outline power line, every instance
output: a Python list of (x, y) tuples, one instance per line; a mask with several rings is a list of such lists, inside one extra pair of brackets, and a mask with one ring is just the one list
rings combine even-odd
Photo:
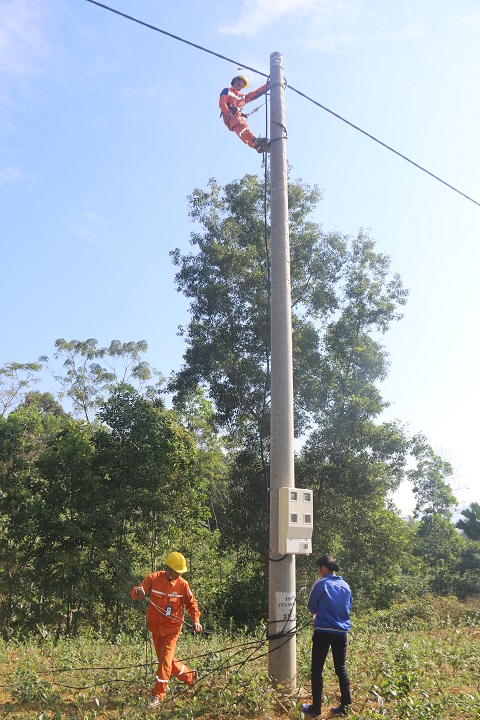
[(480, 206), (480, 203), (442, 179), (436, 175), (385, 143), (359, 127), (305, 94), (299, 90), (291, 86), (288, 86), (290, 89), (340, 120), (356, 130), (360, 132), (403, 159), (454, 191), (461, 195), (468, 200), (479, 206)]
[[(466, 199), (480, 207), (480, 203), (468, 195), (417, 163), (395, 149), (327, 107), (294, 87), (287, 85), (288, 88), (302, 97), (319, 107), (396, 155)], [(268, 79), (268, 75), (254, 68), (237, 61), (173, 34), (151, 24), (147, 23), (127, 14), (117, 10), (95, 0), (85, 0), (136, 23), (191, 46), (197, 49), (217, 57), (228, 62), (262, 76)]]
[(260, 71), (236, 61), (178, 36), (168, 32), (158, 27), (140, 20), (125, 13), (119, 11), (95, 0), (86, 0), (86, 1), (96, 5), (141, 25), (191, 46), (202, 51), (222, 59), (267, 78), (269, 76)]

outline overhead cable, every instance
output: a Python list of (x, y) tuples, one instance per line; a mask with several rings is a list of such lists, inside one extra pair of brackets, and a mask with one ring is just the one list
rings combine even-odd
[(385, 143), (359, 127), (323, 105), (292, 86), (288, 86), (290, 89), (340, 120), (348, 125), (376, 142), (382, 146), (408, 162), (457, 193), (461, 195), (468, 200), (480, 206), (480, 203), (442, 179), (436, 175)]
[[(360, 132), (407, 162), (473, 203), (480, 207), (480, 203), (468, 195), (390, 146), (343, 117), (289, 84), (290, 89), (356, 130)], [(197, 49), (222, 59), (228, 62), (262, 76), (268, 78), (268, 75), (254, 68), (220, 54), (152, 25), (127, 14), (117, 10), (95, 0), (85, 0), (134, 22), (179, 41), (189, 45)]]
[(89, 2), (132, 21), (155, 31), (161, 33), (195, 48), (215, 56), (248, 70), (261, 75), (267, 78), (268, 75), (248, 66), (206, 48), (166, 31), (158, 27), (140, 20), (125, 13), (119, 11), (95, 0), (86, 0)]

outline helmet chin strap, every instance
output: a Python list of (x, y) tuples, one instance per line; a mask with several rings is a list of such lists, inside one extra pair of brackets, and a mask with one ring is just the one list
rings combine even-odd
[(168, 566), (166, 566), (166, 575), (167, 579), (169, 582), (173, 582), (176, 578), (173, 575), (174, 571), (178, 578), (178, 573), (176, 573), (173, 569)]

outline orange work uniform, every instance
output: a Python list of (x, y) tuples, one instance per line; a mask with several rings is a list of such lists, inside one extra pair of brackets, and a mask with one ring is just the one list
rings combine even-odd
[(167, 579), (165, 571), (160, 571), (147, 576), (140, 585), (131, 589), (130, 596), (137, 601), (136, 589), (141, 586), (146, 594), (150, 594), (150, 601), (147, 612), (147, 628), (151, 633), (158, 661), (156, 681), (151, 694), (161, 699), (165, 697), (168, 682), (171, 674), (181, 681), (191, 685), (194, 679), (194, 672), (188, 667), (174, 657), (176, 645), (183, 623), (183, 607), (187, 609), (193, 623), (198, 622), (200, 617), (197, 601), (187, 581), (180, 576), (171, 582)]
[(256, 90), (244, 95), (233, 87), (223, 89), (220, 95), (219, 104), (222, 118), (228, 129), (236, 133), (244, 143), (253, 148), (254, 147), (255, 135), (253, 134), (241, 112), (245, 104), (257, 99), (267, 91), (267, 83)]

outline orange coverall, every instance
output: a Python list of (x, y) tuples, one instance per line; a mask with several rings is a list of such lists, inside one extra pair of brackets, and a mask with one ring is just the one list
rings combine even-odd
[(151, 633), (158, 661), (156, 681), (151, 694), (163, 700), (165, 696), (169, 679), (171, 674), (181, 681), (189, 685), (193, 684), (194, 676), (192, 670), (174, 657), (176, 645), (183, 623), (183, 606), (187, 609), (193, 623), (198, 622), (200, 617), (197, 601), (187, 581), (180, 576), (171, 582), (167, 578), (164, 570), (148, 575), (139, 586), (133, 587), (130, 591), (131, 599), (138, 600), (136, 589), (141, 586), (146, 594), (150, 593), (150, 601), (147, 612), (147, 628)]
[(236, 88), (232, 87), (223, 89), (220, 95), (219, 104), (222, 118), (228, 129), (236, 133), (244, 143), (253, 148), (255, 139), (255, 135), (253, 134), (241, 112), (245, 104), (255, 100), (266, 92), (267, 88), (267, 83), (257, 89), (245, 95), (241, 94)]

